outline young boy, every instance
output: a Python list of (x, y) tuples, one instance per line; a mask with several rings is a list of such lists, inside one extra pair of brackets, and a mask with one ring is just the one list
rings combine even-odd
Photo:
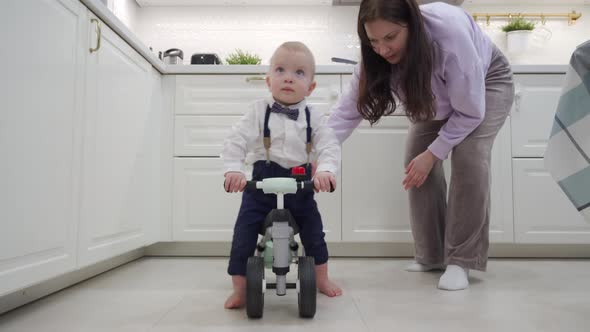
[[(255, 102), (251, 108), (232, 129), (230, 136), (224, 142), (223, 156), (225, 171), (225, 190), (229, 192), (243, 191), (246, 183), (244, 163), (254, 164), (252, 180), (260, 180), (271, 177), (289, 177), (291, 167), (305, 165), (309, 179), (311, 173), (310, 160), (318, 160), (317, 170), (313, 179), (316, 191), (329, 191), (331, 186), (336, 187), (335, 175), (340, 161), (340, 146), (331, 128), (324, 125), (323, 115), (312, 111), (305, 98), (315, 90), (315, 63), (313, 55), (302, 42), (286, 42), (279, 47), (272, 56), (266, 82), (272, 97)], [(258, 192), (243, 192), (242, 202), (234, 230), (228, 273), (232, 276), (233, 292), (225, 302), (225, 308), (241, 308), (245, 303), (247, 259), (254, 253), (259, 229), (266, 216), (276, 205), (276, 197)], [(315, 258), (316, 268), (316, 280), (319, 291), (331, 297), (341, 295), (342, 290), (328, 278), (327, 264), (328, 254), (320, 215), (312, 193), (299, 193), (285, 196), (285, 208), (290, 210), (300, 228), (300, 235), (306, 254)], [(306, 134), (311, 127), (311, 136)]]

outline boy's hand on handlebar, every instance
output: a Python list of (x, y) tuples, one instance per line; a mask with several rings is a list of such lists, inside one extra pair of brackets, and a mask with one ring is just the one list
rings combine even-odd
[(335, 175), (330, 172), (326, 171), (322, 171), (316, 173), (313, 179), (314, 183), (314, 188), (315, 192), (330, 192), (332, 188), (335, 189), (336, 187), (336, 182)]
[(244, 174), (240, 172), (227, 172), (225, 175), (224, 189), (225, 187), (226, 192), (230, 192), (232, 193), (237, 192), (241, 192), (243, 191), (245, 187), (247, 182)]

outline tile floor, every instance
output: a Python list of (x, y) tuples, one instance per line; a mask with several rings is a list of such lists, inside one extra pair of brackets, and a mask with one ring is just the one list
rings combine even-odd
[(226, 260), (221, 258), (177, 258), (145, 257), (95, 277), (84, 282), (0, 316), (0, 332), (25, 332), (148, 331), (153, 332), (216, 331), (303, 331), (307, 332), (318, 331), (438, 331), (590, 331), (590, 260), (490, 260), (488, 273), (471, 272), (469, 290), (449, 293), (435, 288), (441, 272), (417, 273), (404, 272), (403, 267), (410, 262), (404, 259), (332, 259), (330, 263), (331, 275), (343, 288), (345, 295), (332, 299), (319, 295), (315, 319), (307, 320), (298, 318), (296, 293), (290, 289), (285, 297), (278, 297), (271, 291), (266, 293), (264, 317), (259, 320), (249, 320), (244, 310), (224, 310), (223, 304), (230, 290), (230, 278), (225, 274)]

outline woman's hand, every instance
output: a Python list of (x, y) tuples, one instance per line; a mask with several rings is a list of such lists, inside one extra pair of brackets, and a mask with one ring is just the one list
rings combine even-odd
[(422, 185), (428, 176), (438, 158), (428, 149), (422, 153), (412, 160), (406, 168), (405, 172), (406, 176), (402, 183), (405, 190), (407, 190), (415, 185), (418, 189)]
[(322, 171), (317, 173), (316, 173), (313, 179), (314, 183), (314, 190), (317, 192), (321, 191), (324, 192), (330, 192), (332, 188), (336, 189), (336, 181), (335, 176), (330, 172), (326, 171)]
[(240, 172), (229, 172), (225, 173), (225, 178), (224, 187), (227, 193), (228, 192), (242, 192), (244, 189), (246, 185), (246, 178), (244, 174)]

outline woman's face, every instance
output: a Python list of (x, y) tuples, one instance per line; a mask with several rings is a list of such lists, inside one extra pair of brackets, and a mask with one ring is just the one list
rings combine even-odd
[(407, 27), (388, 21), (380, 19), (364, 23), (364, 27), (373, 50), (391, 64), (398, 64), (405, 55), (408, 33)]

